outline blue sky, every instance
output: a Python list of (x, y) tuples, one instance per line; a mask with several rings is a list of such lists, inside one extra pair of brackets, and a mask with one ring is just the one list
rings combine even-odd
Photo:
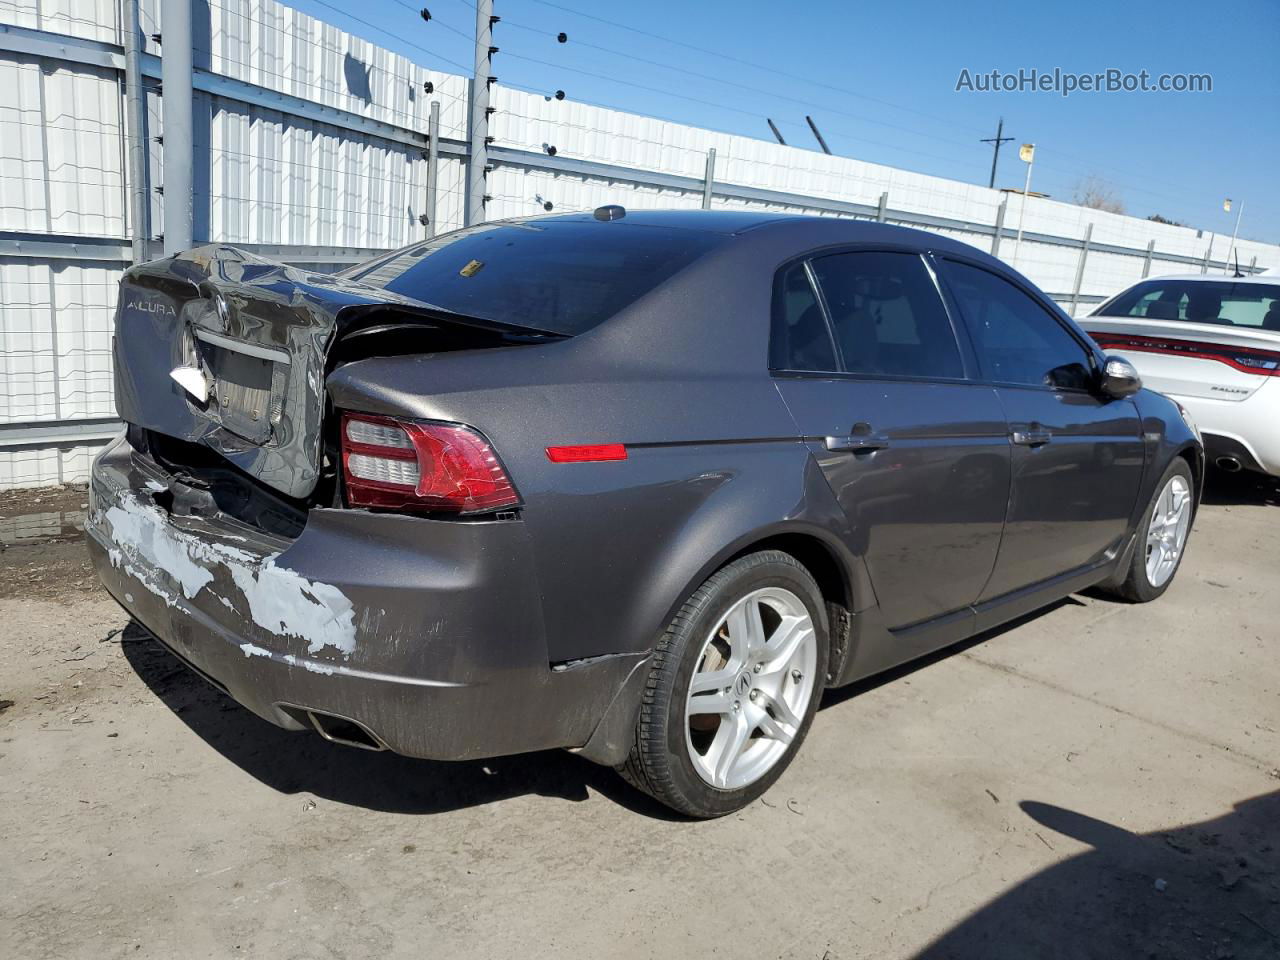
[[(1079, 180), (1092, 175), (1106, 182), (1133, 216), (1159, 214), (1205, 230), (1230, 233), (1236, 214), (1221, 210), (1224, 196), (1245, 204), (1240, 236), (1280, 243), (1280, 0), (1238, 0), (1222, 6), (1184, 0), (1079, 0), (1069, 3), (929, 1), (882, 3), (812, 0), (808, 4), (657, 0), (637, 4), (586, 0), (496, 0), (495, 73), (502, 83), (545, 93), (561, 88), (572, 98), (734, 133), (771, 139), (765, 116), (775, 119), (788, 143), (818, 150), (803, 117), (812, 113), (834, 153), (974, 183), (987, 183), (992, 149), (978, 139), (993, 136), (1000, 115), (1012, 141), (1001, 152), (997, 186), (1021, 186), (1025, 169), (1016, 156), (1019, 141), (1038, 144), (1032, 188), (1069, 201)], [(453, 73), (473, 59), (474, 4), (465, 0), (367, 0), (357, 5), (329, 0), (292, 0), (289, 4), (431, 67)], [(956, 92), (957, 78), (965, 67), (973, 73), (1057, 68), (1081, 74), (1107, 70), (1212, 74), (1212, 93), (994, 93)], [(424, 23), (415, 11), (426, 3), (434, 19)]]

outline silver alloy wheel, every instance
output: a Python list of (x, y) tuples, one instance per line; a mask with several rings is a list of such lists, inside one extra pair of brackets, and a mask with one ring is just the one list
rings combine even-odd
[(1175, 475), (1167, 483), (1156, 500), (1149, 520), (1146, 541), (1146, 572), (1149, 583), (1154, 587), (1160, 587), (1168, 581), (1175, 571), (1189, 532), (1191, 517), (1191, 494), (1189, 484), (1183, 476)]
[(685, 714), (686, 746), (696, 771), (708, 784), (721, 789), (739, 789), (763, 777), (784, 755), (798, 733), (816, 687), (817, 639), (809, 612), (799, 597), (782, 587), (756, 589), (738, 601), (706, 638), (690, 683)]

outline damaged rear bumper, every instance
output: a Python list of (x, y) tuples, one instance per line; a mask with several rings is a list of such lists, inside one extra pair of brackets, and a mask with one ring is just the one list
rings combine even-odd
[(376, 744), (413, 757), (458, 760), (583, 745), (591, 759), (620, 763), (620, 732), (629, 728), (644, 655), (608, 655), (554, 667), (548, 661), (536, 577), (524, 524), (518, 520), (455, 522), (346, 510), (312, 509), (298, 538), (285, 540), (230, 519), (196, 489), (186, 487), (121, 437), (102, 452), (93, 466), (87, 536), (92, 559), (107, 590), (138, 622), (190, 665), (251, 711), (283, 728), (302, 729), (309, 710), (355, 722)]

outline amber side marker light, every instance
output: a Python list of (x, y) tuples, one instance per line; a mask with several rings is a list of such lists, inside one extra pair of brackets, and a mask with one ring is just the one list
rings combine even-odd
[(603, 444), (558, 446), (546, 447), (546, 454), (552, 463), (562, 463), (616, 461), (626, 460), (628, 456), (625, 445), (618, 443)]

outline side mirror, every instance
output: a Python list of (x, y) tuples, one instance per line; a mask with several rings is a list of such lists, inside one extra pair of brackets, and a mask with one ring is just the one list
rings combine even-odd
[(1128, 361), (1122, 357), (1112, 355), (1105, 358), (1104, 365), (1100, 378), (1100, 389), (1103, 394), (1114, 399), (1120, 399), (1133, 395), (1142, 389), (1142, 381), (1135, 367)]

